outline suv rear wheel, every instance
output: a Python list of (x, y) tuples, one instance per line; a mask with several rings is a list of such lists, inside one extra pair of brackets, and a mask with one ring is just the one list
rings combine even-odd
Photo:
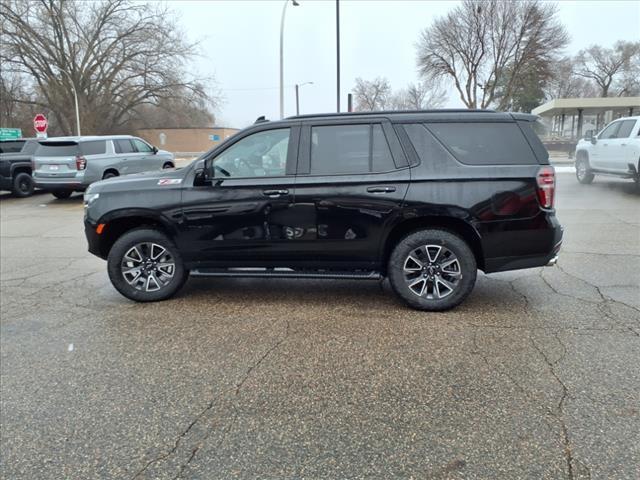
[(595, 175), (591, 171), (589, 165), (588, 157), (584, 154), (579, 156), (576, 160), (575, 166), (576, 170), (576, 177), (579, 183), (584, 184), (590, 184), (593, 182)]
[(124, 296), (134, 301), (143, 302), (164, 300), (175, 294), (183, 285), (188, 278), (189, 272), (185, 270), (181, 257), (177, 249), (167, 236), (157, 230), (149, 229), (138, 229), (127, 232), (117, 240), (111, 249), (108, 258), (108, 273), (113, 286)]
[(427, 229), (412, 233), (400, 240), (393, 250), (388, 263), (388, 275), (394, 291), (411, 307), (422, 310), (439, 311), (450, 309), (461, 303), (472, 291), (477, 275), (477, 265), (472, 251), (463, 239), (448, 231), (436, 229)]

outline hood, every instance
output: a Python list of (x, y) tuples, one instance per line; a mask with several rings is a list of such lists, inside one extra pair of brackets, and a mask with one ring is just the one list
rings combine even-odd
[(180, 168), (178, 169), (167, 169), (156, 171), (151, 171), (111, 178), (93, 183), (87, 188), (87, 193), (129, 192), (134, 191), (152, 189), (156, 190), (160, 187), (173, 188), (180, 188), (184, 179), (190, 168)]

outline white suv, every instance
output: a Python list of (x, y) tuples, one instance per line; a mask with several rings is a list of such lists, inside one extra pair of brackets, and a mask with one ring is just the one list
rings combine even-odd
[(618, 119), (610, 123), (597, 136), (589, 136), (579, 141), (576, 147), (576, 175), (579, 182), (583, 184), (588, 184), (592, 182), (596, 174), (614, 175), (635, 180), (640, 188), (640, 116), (635, 116)]

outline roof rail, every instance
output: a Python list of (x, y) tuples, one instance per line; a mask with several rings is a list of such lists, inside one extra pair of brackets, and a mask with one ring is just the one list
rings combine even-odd
[(314, 118), (323, 117), (346, 116), (384, 115), (395, 114), (419, 114), (442, 113), (496, 113), (495, 110), (481, 109), (429, 109), (427, 110), (393, 110), (371, 111), (345, 112), (322, 113), (316, 114), (306, 114), (287, 117), (289, 119)]

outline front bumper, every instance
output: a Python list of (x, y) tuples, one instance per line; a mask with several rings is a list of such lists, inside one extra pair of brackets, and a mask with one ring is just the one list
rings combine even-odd
[(89, 221), (85, 220), (84, 224), (85, 226), (85, 234), (88, 244), (88, 251), (93, 254), (101, 258), (106, 259), (101, 250), (101, 236), (96, 231), (97, 226), (90, 223)]

